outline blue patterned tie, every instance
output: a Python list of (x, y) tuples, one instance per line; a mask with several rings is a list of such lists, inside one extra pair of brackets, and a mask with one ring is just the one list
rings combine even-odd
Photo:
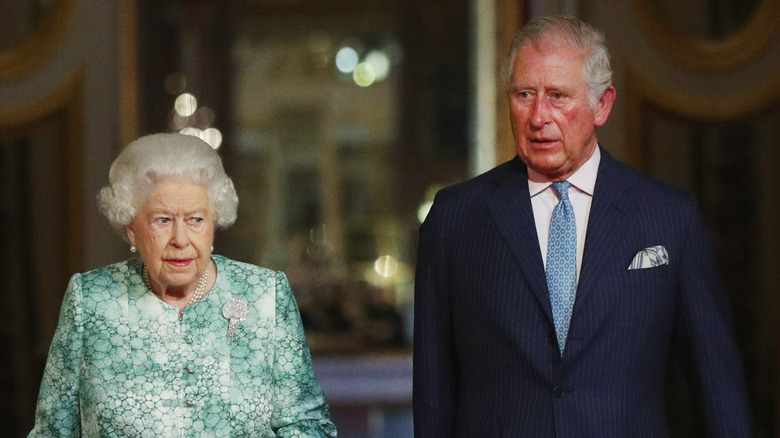
[(568, 191), (570, 184), (566, 182), (553, 182), (552, 187), (558, 196), (559, 201), (553, 211), (550, 226), (547, 255), (546, 276), (552, 309), (553, 316), (560, 352), (563, 353), (569, 329), (570, 320), (574, 304), (576, 288), (576, 255), (577, 249), (575, 216), (573, 207), (568, 197)]

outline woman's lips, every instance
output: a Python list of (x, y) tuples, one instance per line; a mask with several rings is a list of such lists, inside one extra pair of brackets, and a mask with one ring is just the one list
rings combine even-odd
[(177, 268), (183, 268), (188, 266), (192, 263), (192, 259), (169, 259), (165, 262)]

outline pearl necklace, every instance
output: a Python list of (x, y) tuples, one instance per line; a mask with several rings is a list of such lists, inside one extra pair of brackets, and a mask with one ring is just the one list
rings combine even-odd
[[(198, 302), (202, 300), (206, 290), (206, 286), (208, 278), (208, 265), (206, 269), (199, 279), (196, 288), (194, 292), (191, 296), (185, 308)], [(150, 281), (148, 271), (145, 265), (144, 266), (142, 272), (143, 281), (148, 289), (154, 294)], [(183, 315), (183, 308), (180, 311), (180, 319)]]

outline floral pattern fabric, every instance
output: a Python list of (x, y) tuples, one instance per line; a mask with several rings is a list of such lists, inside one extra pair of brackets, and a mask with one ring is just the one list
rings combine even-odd
[[(144, 286), (141, 276), (142, 262), (137, 258), (73, 276), (66, 292), (57, 329), (50, 350), (40, 390), (35, 425), (29, 437), (336, 437), (336, 430), (329, 418), (328, 406), (314, 375), (297, 307), (285, 274), (215, 256), (218, 273), (216, 284), (203, 300), (186, 308), (181, 319), (178, 309), (163, 302)], [(223, 307), (232, 297), (243, 300), (249, 305), (249, 314), (239, 325), (235, 341), (228, 338), (228, 321), (223, 315)]]

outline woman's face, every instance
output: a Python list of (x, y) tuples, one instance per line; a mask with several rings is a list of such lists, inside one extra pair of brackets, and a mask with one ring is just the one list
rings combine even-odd
[(214, 216), (207, 190), (201, 185), (176, 179), (167, 179), (158, 183), (138, 211), (134, 220), (127, 228), (128, 236), (132, 245), (136, 247), (149, 275), (152, 285), (168, 291), (181, 290), (186, 291), (195, 287), (198, 280), (209, 264), (214, 230)]

